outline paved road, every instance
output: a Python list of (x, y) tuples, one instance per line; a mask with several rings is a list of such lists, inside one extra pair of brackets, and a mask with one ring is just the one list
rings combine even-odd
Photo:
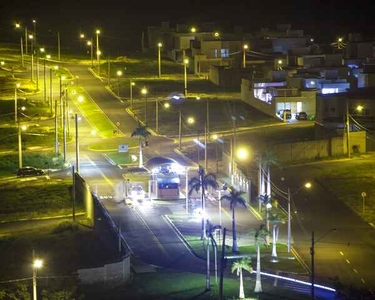
[[(294, 246), (310, 267), (310, 258), (311, 234), (314, 230), (316, 241), (330, 229), (337, 228), (337, 230), (328, 234), (315, 244), (315, 264), (316, 278), (322, 282), (329, 283), (329, 277), (339, 276), (341, 280), (348, 284), (371, 289), (375, 289), (375, 279), (373, 272), (372, 263), (375, 259), (375, 229), (372, 227), (329, 192), (324, 185), (324, 181), (313, 180), (313, 187), (309, 191), (301, 189), (293, 198), (298, 214), (293, 214), (292, 231), (294, 242)], [(368, 163), (368, 158), (363, 158), (299, 166), (273, 171), (273, 178), (276, 185), (286, 190), (288, 186), (295, 191), (306, 182), (318, 177), (322, 170), (334, 170), (340, 168), (346, 168)], [(284, 177), (284, 181), (279, 180)]]

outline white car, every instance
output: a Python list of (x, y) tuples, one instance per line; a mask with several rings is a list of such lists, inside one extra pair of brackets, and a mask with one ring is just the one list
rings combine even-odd
[(145, 192), (142, 186), (138, 185), (136, 186), (132, 186), (129, 193), (130, 195), (128, 196), (134, 200), (143, 200), (145, 197)]

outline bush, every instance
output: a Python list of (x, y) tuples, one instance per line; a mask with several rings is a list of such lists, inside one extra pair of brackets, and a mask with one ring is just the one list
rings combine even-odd
[(71, 221), (63, 221), (59, 223), (52, 231), (53, 234), (61, 234), (68, 231), (69, 232), (75, 232), (79, 230), (79, 228), (77, 224)]

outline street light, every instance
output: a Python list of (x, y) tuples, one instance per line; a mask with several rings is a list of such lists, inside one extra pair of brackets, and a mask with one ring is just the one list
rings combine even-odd
[(189, 63), (189, 61), (186, 57), (183, 61), (184, 67), (184, 94), (186, 99), (187, 97), (188, 92), (187, 89), (187, 66)]
[(278, 66), (278, 70), (282, 70), (282, 66), (283, 62), (282, 60), (278, 60), (277, 62)]
[(160, 79), (161, 76), (161, 49), (163, 45), (160, 41), (157, 46), (158, 46), (158, 75)]
[(133, 91), (132, 89), (134, 85), (135, 87), (135, 82), (132, 81), (132, 79), (130, 79), (129, 87), (130, 99), (131, 107), (131, 111), (133, 111), (133, 95), (132, 91)]
[(99, 42), (99, 38), (100, 30), (96, 30), (96, 41), (97, 55), (98, 69), (98, 73), (100, 77), (100, 53)]
[(145, 122), (145, 126), (147, 123), (147, 96), (148, 90), (144, 87), (143, 89), (142, 87), (141, 93), (145, 96), (144, 100), (145, 98), (144, 102), (145, 106), (145, 112), (144, 116)]
[(20, 86), (20, 85), (18, 82), (15, 87), (15, 108), (14, 106), (15, 114), (15, 121), (17, 124), (18, 118), (18, 105), (17, 103), (18, 99), (18, 95), (17, 91)]
[(43, 261), (39, 259), (35, 259), (32, 266), (33, 268), (33, 300), (37, 300), (37, 270), (43, 267)]
[(93, 67), (93, 44), (92, 39), (88, 41), (87, 40), (87, 45), (90, 46), (91, 63), (91, 67)]
[[(20, 43), (21, 59), (21, 66), (24, 67), (24, 61), (23, 46), (23, 39), (21, 34), (20, 39)], [(20, 27), (21, 27), (19, 23), (16, 23), (15, 25), (16, 29), (20, 29)], [(25, 32), (25, 36), (27, 36), (27, 29)], [(27, 40), (24, 41), (27, 43)]]
[(118, 72), (117, 70), (118, 84), (118, 97), (120, 97), (120, 78), (122, 75), (123, 74), (121, 70), (119, 70)]
[(315, 251), (315, 244), (320, 240), (325, 237), (329, 233), (337, 230), (337, 228), (332, 228), (325, 233), (319, 238), (316, 240), (315, 241), (314, 235), (314, 231), (312, 231), (311, 240), (310, 255), (311, 253), (311, 299), (314, 300), (315, 298), (315, 263), (314, 259)]
[(246, 68), (246, 53), (248, 49), (249, 48), (247, 44), (243, 45), (243, 68)]

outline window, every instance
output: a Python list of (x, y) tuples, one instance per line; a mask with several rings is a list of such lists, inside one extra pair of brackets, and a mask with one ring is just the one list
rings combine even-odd
[(228, 58), (229, 56), (229, 49), (221, 49), (221, 57), (224, 58)]
[(218, 58), (218, 50), (216, 49), (214, 49), (214, 57), (217, 58)]

